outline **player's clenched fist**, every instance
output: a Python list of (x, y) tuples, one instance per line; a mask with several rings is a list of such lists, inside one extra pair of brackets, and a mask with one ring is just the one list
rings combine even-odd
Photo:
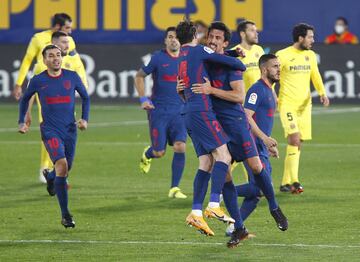
[(81, 118), (78, 122), (78, 128), (82, 131), (86, 130), (87, 128), (87, 121), (82, 119)]

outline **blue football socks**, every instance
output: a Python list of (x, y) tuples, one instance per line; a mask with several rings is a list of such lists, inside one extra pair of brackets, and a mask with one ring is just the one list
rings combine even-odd
[(172, 175), (171, 188), (174, 187), (178, 187), (179, 184), (182, 176), (185, 164), (185, 153), (180, 153), (174, 152), (172, 163)]
[(64, 215), (69, 215), (68, 204), (68, 197), (67, 186), (66, 177), (62, 177), (56, 176), (54, 181), (56, 194), (58, 199), (59, 204), (61, 209), (62, 217), (66, 216)]
[(193, 193), (193, 202), (192, 209), (195, 210), (202, 210), (202, 206), (207, 192), (208, 184), (208, 183), (210, 179), (210, 173), (206, 172), (202, 170), (198, 169), (194, 180), (193, 187), (194, 192)]

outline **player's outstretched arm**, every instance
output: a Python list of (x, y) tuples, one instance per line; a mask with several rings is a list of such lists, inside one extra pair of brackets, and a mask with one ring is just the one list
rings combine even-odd
[(231, 57), (239, 57), (244, 58), (246, 56), (244, 50), (239, 47), (236, 47), (238, 48), (227, 50), (225, 50), (225, 54)]
[(33, 37), (30, 42), (27, 49), (26, 53), (23, 59), (20, 67), (16, 84), (13, 91), (13, 95), (16, 100), (19, 100), (22, 94), (22, 85), (25, 79), (33, 60), (37, 54), (38, 50), (38, 40), (34, 37)]
[(213, 50), (207, 47), (203, 47), (203, 50), (202, 55), (204, 60), (210, 62), (220, 63), (228, 66), (235, 70), (245, 71), (246, 70), (246, 66), (238, 59), (233, 57), (231, 57), (224, 55), (215, 53)]

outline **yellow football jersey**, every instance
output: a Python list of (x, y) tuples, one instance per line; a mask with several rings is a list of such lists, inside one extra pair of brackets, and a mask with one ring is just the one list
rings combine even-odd
[(243, 74), (243, 78), (245, 87), (245, 92), (247, 92), (250, 87), (256, 82), (260, 79), (261, 75), (260, 68), (259, 70), (258, 63), (259, 59), (264, 53), (264, 51), (262, 47), (258, 45), (253, 45), (250, 50), (243, 48), (240, 44), (236, 46), (231, 49), (241, 48), (244, 52), (246, 56), (243, 58), (239, 57), (238, 59), (244, 63), (247, 69), (246, 70)]
[[(46, 30), (41, 32), (34, 34), (29, 44), (21, 65), (16, 83), (18, 85), (22, 85), (32, 63), (32, 62), (36, 56), (36, 63), (39, 64), (42, 69), (45, 65), (43, 63), (42, 52), (43, 48), (51, 43), (51, 38), (53, 31), (51, 30)], [(74, 40), (69, 35), (69, 50), (73, 51), (76, 48)], [(36, 64), (34, 70), (38, 70), (36, 68)]]
[(319, 95), (325, 95), (325, 90), (321, 76), (318, 69), (316, 54), (311, 50), (299, 50), (292, 46), (291, 46), (277, 52), (276, 54), (280, 61), (281, 70), (280, 77), (279, 105), (284, 104), (283, 103), (296, 106), (304, 105), (311, 102), (310, 81), (311, 80)]

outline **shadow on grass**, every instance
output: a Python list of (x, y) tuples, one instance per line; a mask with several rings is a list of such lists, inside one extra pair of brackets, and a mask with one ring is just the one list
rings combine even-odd
[(128, 198), (119, 199), (119, 203), (105, 206), (94, 206), (81, 208), (77, 208), (76, 212), (88, 214), (93, 214), (95, 215), (100, 213), (104, 214), (105, 213), (120, 213), (137, 212), (140, 210), (148, 210), (153, 209), (158, 211), (156, 212), (168, 212), (169, 209), (183, 210), (184, 209), (191, 209), (191, 200), (189, 199), (184, 200), (176, 199), (168, 199), (170, 198), (155, 200), (147, 199), (135, 197), (126, 197)]

